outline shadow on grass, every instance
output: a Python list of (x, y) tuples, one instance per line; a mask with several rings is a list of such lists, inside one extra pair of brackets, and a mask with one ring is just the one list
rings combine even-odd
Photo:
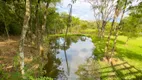
[(104, 55), (104, 50), (106, 43), (105, 45), (106, 41), (104, 40), (102, 40), (98, 38), (92, 38), (92, 40), (95, 46), (95, 48), (93, 52), (93, 53), (96, 57), (96, 59), (102, 59), (102, 58)]
[(116, 64), (115, 65), (111, 63), (111, 66), (103, 67), (99, 69), (101, 70), (99, 70), (101, 74), (101, 78), (102, 80), (107, 79), (113, 79), (117, 80), (115, 79), (122, 80), (141, 80), (142, 78), (142, 72), (141, 71), (137, 69), (133, 66), (126, 62), (122, 62), (124, 63)]
[(124, 60), (124, 57), (135, 60), (140, 60), (138, 61), (142, 60), (142, 55), (136, 53), (127, 49), (118, 48), (116, 51), (117, 51), (117, 52), (116, 56), (122, 60)]
[[(109, 79), (114, 80), (112, 79), (117, 80), (115, 79), (120, 80), (142, 80), (142, 72), (126, 62), (125, 63), (117, 64), (105, 67), (106, 68), (102, 68), (99, 70), (104, 72), (100, 72), (102, 76), (101, 77), (102, 80), (106, 79), (109, 80)], [(124, 58), (128, 58), (135, 61), (136, 60), (140, 60), (138, 61), (142, 60), (142, 55), (138, 54), (135, 52), (131, 51), (127, 49), (117, 48), (115, 51), (118, 53), (114, 56), (124, 61)], [(96, 57), (96, 58), (101, 60), (103, 58), (104, 54), (104, 50), (106, 43), (106, 39), (102, 40), (96, 38), (92, 38), (93, 42), (94, 43), (96, 47), (93, 53)], [(122, 44), (122, 45), (126, 43), (124, 42), (119, 40), (118, 39), (117, 44)], [(112, 38), (111, 41), (113, 40)], [(110, 75), (105, 75), (108, 74)], [(109, 47), (111, 47), (110, 45)]]
[[(106, 39), (107, 41), (106, 37), (105, 39), (94, 38), (93, 36), (92, 40), (96, 47), (93, 52), (93, 53), (97, 58), (98, 59), (102, 59), (104, 56), (104, 51), (106, 44)], [(112, 46), (112, 41), (115, 39), (111, 39), (109, 47), (109, 50), (111, 50)], [(120, 44), (125, 44), (125, 42), (118, 40), (117, 39), (117, 43)]]

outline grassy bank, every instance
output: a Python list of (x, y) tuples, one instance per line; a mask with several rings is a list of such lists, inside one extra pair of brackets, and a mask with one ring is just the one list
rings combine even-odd
[[(124, 79), (132, 79), (136, 77), (136, 76), (142, 76), (141, 72), (142, 68), (141, 64), (142, 54), (142, 37), (135, 38), (131, 39), (130, 38), (127, 44), (125, 44), (125, 43), (127, 39), (127, 37), (125, 36), (119, 36), (117, 42), (115, 53), (114, 57), (113, 55), (114, 61), (113, 59), (114, 65), (115, 66), (112, 66), (108, 63), (102, 60), (101, 58), (103, 58), (104, 49), (106, 42), (107, 38), (102, 40), (101, 40), (94, 36), (90, 35), (90, 38), (91, 36), (93, 42), (96, 47), (96, 49), (94, 51), (94, 56), (95, 54), (98, 58), (98, 62), (99, 61), (101, 67), (100, 69), (102, 73), (101, 74), (103, 80), (121, 80), (121, 78)], [(111, 38), (111, 46), (112, 44), (112, 43), (114, 39), (115, 38)], [(135, 79), (140, 80), (141, 77)], [(119, 64), (121, 65), (118, 65)]]

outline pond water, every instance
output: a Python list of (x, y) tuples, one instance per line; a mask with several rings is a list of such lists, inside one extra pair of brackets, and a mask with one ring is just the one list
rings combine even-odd
[[(94, 43), (93, 45), (91, 38), (83, 36), (74, 36), (66, 38), (66, 42), (64, 45), (65, 39), (62, 37), (57, 37), (51, 38), (50, 43), (50, 53), (49, 51), (47, 55), (48, 59), (48, 62), (45, 64), (44, 69), (47, 72), (43, 75), (46, 76), (48, 76), (54, 78), (56, 80), (77, 80), (82, 78), (85, 74), (88, 77), (90, 77), (91, 74), (93, 75), (92, 80), (95, 80), (94, 79), (94, 75), (97, 74), (97, 75), (99, 74), (95, 72), (95, 73), (87, 74), (87, 70), (86, 72), (82, 71), (85, 69), (86, 70), (88, 69), (86, 68), (88, 64), (91, 65), (89, 61), (89, 59), (92, 59), (91, 63), (92, 61), (93, 63), (93, 58), (94, 58), (93, 54), (93, 50), (95, 49)], [(96, 68), (98, 68), (98, 66), (96, 67), (95, 68), (93, 64), (93, 69)], [(85, 80), (88, 78), (84, 79)], [(88, 67), (90, 67), (89, 65)], [(95, 63), (96, 65), (96, 62)], [(90, 78), (89, 79), (91, 80)]]

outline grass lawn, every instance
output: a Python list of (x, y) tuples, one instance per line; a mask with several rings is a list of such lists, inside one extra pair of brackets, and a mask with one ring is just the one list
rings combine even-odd
[[(127, 41), (127, 37), (123, 36), (119, 36), (117, 42), (114, 58), (121, 60), (119, 61), (115, 61), (115, 63), (113, 67), (108, 63), (104, 62), (105, 61), (100, 60), (103, 56), (105, 44), (106, 43), (106, 39), (104, 40), (100, 40), (96, 38), (93, 36), (90, 37), (92, 38), (94, 45), (95, 43), (96, 49), (94, 51), (94, 55), (96, 55), (98, 57), (101, 68), (100, 69), (101, 75), (103, 80), (113, 80), (132, 79), (141, 80), (142, 78), (142, 77), (138, 78), (135, 78), (141, 76), (142, 76), (142, 73), (140, 72), (142, 69), (142, 37), (130, 39), (127, 44), (126, 46), (125, 43), (126, 39)], [(114, 39), (112, 37), (111, 39), (111, 44)], [(128, 63), (125, 63), (126, 62)]]
[[(117, 45), (117, 49), (116, 52), (117, 50), (117, 55), (115, 56), (117, 56), (121, 59), (128, 62), (130, 64), (134, 66), (140, 70), (142, 70), (142, 37), (138, 37), (140, 38), (132, 39), (129, 40), (127, 45), (121, 44), (118, 43)], [(126, 41), (126, 37), (122, 36), (119, 36), (118, 39), (119, 40), (123, 42)]]

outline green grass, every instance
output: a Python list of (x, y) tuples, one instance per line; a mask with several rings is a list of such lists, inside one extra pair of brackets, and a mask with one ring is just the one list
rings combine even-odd
[[(48, 36), (52, 36), (63, 37), (65, 36), (65, 34), (53, 34)], [(84, 34), (71, 34), (69, 33), (66, 35), (70, 36), (84, 36)]]
[[(117, 41), (116, 50), (114, 57), (119, 59), (123, 61), (123, 62), (127, 62), (131, 65), (138, 69), (139, 70), (142, 70), (142, 61), (141, 63), (142, 59), (142, 37), (130, 39), (127, 44), (126, 46), (125, 43), (126, 39), (127, 41), (127, 37), (125, 36), (119, 36)], [(119, 79), (121, 80), (120, 77), (124, 77), (122, 78), (127, 79), (135, 78), (135, 76), (133, 75), (129, 75), (130, 71), (135, 72), (135, 70), (129, 69), (125, 69), (125, 67), (123, 71), (123, 67), (122, 65), (117, 67), (118, 66), (114, 67), (115, 68), (115, 72), (119, 73), (116, 75), (119, 77), (111, 77), (111, 79), (108, 77), (113, 74), (112, 69), (113, 69), (112, 67), (108, 67), (108, 66), (110, 66), (109, 64), (103, 61), (99, 61), (101, 67), (107, 67), (109, 68), (102, 69), (104, 70), (102, 71), (109, 72), (104, 74), (102, 72), (101, 76), (107, 75), (108, 76), (101, 79), (106, 80), (119, 80)], [(95, 37), (96, 36), (91, 36), (92, 39), (94, 44), (95, 44), (96, 48), (94, 51), (94, 55), (98, 57), (98, 59), (101, 59), (103, 57), (105, 44), (106, 43), (106, 39), (101, 40)], [(111, 46), (114, 39), (112, 36), (110, 43), (111, 41)], [(140, 75), (138, 70), (138, 73), (135, 73), (135, 75), (139, 75), (142, 76), (142, 75), (141, 73)], [(126, 77), (125, 74), (128, 74)]]
[[(141, 70), (142, 70), (142, 64), (141, 66), (142, 61), (141, 63), (142, 59), (142, 46), (141, 48), (142, 44), (142, 37), (138, 37), (140, 38), (131, 39), (129, 40), (127, 45), (121, 44), (118, 43), (117, 46), (117, 55), (115, 55), (122, 59), (126, 61), (130, 64), (135, 66), (137, 68)], [(125, 40), (126, 42), (126, 37), (122, 36), (119, 36), (118, 39), (119, 40), (124, 42)]]

